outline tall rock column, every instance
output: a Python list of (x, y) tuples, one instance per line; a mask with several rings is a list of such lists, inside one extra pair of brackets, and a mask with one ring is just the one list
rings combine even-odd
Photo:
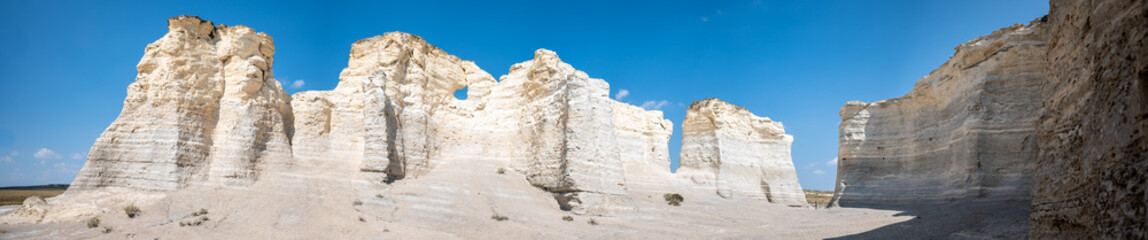
[(1049, 73), (1040, 91), (1046, 113), (1040, 117), (1036, 135), (1040, 145), (1032, 193), (1031, 230), (1033, 239), (1148, 239), (1148, 1), (1104, 1), (1054, 0), (1050, 3), (1048, 65), (1039, 70)]
[(785, 133), (782, 124), (753, 114), (745, 109), (714, 98), (694, 102), (690, 105), (682, 125), (683, 137), (678, 174), (689, 178), (696, 183), (711, 185), (716, 188), (716, 193), (723, 198), (748, 197), (793, 206), (806, 206), (805, 196), (799, 183), (790, 153), (793, 137)]
[(508, 75), (491, 91), (494, 98), (487, 106), (494, 114), (489, 119), (512, 119), (498, 126), (519, 127), (515, 138), (525, 141), (518, 150), (511, 150), (521, 156), (520, 168), (530, 183), (554, 193), (561, 206), (578, 214), (607, 215), (634, 210), (624, 183), (624, 172), (612, 120), (612, 101), (609, 97), (609, 86), (604, 80), (590, 78), (584, 73), (561, 61), (556, 53), (542, 48), (534, 52), (534, 59), (512, 66)]
[(293, 117), (287, 95), (271, 72), (274, 50), (271, 37), (263, 33), (258, 33), (245, 26), (230, 27), (222, 25), (216, 29), (219, 39), (216, 50), (222, 66), (219, 73), (224, 86), (223, 94), (220, 100), (219, 119), (212, 135), (214, 139), (211, 152), (212, 160), (209, 177), (211, 181), (223, 184), (248, 184), (257, 180), (261, 172), (273, 164), (289, 164), (292, 159), (289, 137), (293, 132)]
[(291, 117), (285, 94), (270, 72), (274, 48), (269, 37), (245, 27), (219, 27), (193, 16), (179, 16), (168, 19), (169, 31), (164, 37), (149, 45), (137, 67), (139, 74), (129, 88), (121, 114), (97, 140), (89, 152), (90, 157), (68, 191), (80, 191), (104, 187), (120, 187), (143, 190), (175, 190), (208, 178), (208, 169), (212, 169), (212, 178), (240, 180), (228, 184), (246, 184), (254, 181), (264, 163), (278, 160), (289, 161), (288, 139), (291, 132)]

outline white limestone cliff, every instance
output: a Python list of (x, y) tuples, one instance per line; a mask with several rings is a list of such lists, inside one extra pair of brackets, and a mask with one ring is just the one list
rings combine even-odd
[(793, 206), (806, 206), (806, 199), (798, 180), (790, 154), (793, 137), (785, 133), (782, 124), (765, 117), (759, 117), (744, 109), (714, 98), (694, 102), (690, 105), (682, 125), (682, 147), (678, 174), (689, 179), (698, 184), (711, 185), (716, 188), (716, 194), (724, 198), (753, 198)]
[(902, 97), (870, 103), (850, 102), (841, 108), (840, 141), (837, 186), (834, 203), (845, 206), (887, 205), (913, 203), (945, 202), (965, 198), (979, 198), (993, 200), (1028, 200), (1037, 148), (1033, 134), (1036, 119), (1042, 114), (1039, 90), (1043, 78), (1047, 33), (1043, 22), (1037, 20), (1027, 25), (1018, 24), (972, 40), (958, 47), (950, 60), (920, 80), (908, 94)]
[(122, 113), (95, 142), (88, 155), (88, 160), (68, 191), (81, 191), (105, 187), (119, 187), (143, 190), (176, 190), (200, 182), (229, 185), (246, 185), (256, 180), (262, 170), (274, 165), (290, 164), (291, 113), (286, 94), (271, 73), (274, 49), (270, 37), (244, 26), (217, 26), (193, 16), (179, 16), (168, 19), (169, 31), (164, 37), (149, 45), (137, 67), (139, 74), (129, 88)]

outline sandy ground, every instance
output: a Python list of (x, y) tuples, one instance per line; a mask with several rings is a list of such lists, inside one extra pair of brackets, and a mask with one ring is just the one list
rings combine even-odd
[[(231, 188), (198, 186), (168, 194), (111, 189), (99, 192), (71, 193), (48, 200), (55, 206), (85, 205), (99, 208), (100, 227), (89, 228), (84, 224), (88, 217), (74, 221), (38, 224), (0, 225), (0, 239), (66, 239), (89, 238), (113, 239), (496, 239), (805, 239), (846, 238), (850, 239), (883, 238), (969, 238), (1013, 236), (997, 234), (1003, 230), (975, 225), (986, 218), (974, 214), (943, 221), (936, 221), (965, 210), (997, 212), (993, 204), (965, 209), (950, 207), (923, 206), (916, 210), (888, 210), (865, 208), (838, 208), (822, 209), (789, 207), (756, 200), (721, 199), (711, 190), (679, 183), (663, 184), (658, 181), (677, 181), (668, 173), (628, 171), (627, 183), (637, 207), (633, 213), (610, 217), (580, 216), (561, 210), (551, 195), (530, 185), (521, 174), (513, 170), (498, 175), (497, 168), (508, 168), (505, 161), (460, 155), (445, 157), (434, 170), (416, 179), (403, 179), (388, 185), (374, 185), (353, 179), (353, 163), (314, 163), (276, 171), (251, 187)], [(668, 192), (681, 193), (686, 199), (681, 206), (668, 206), (661, 195)], [(121, 208), (136, 203), (143, 211), (137, 218), (128, 218)], [(209, 213), (200, 217), (193, 215), (201, 208)], [(493, 215), (506, 216), (506, 221), (493, 220)], [(572, 221), (564, 221), (563, 216), (572, 216)], [(198, 226), (180, 226), (197, 222)]]

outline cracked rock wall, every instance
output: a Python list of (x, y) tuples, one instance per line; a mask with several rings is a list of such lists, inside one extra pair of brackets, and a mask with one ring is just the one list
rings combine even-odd
[(1052, 0), (1050, 6), (1050, 35), (1047, 67), (1040, 69), (1049, 75), (1040, 91), (1044, 99), (1043, 106), (1048, 113), (1040, 118), (1036, 136), (1041, 144), (1035, 173), (1030, 222), (1033, 239), (1143, 239), (1148, 238), (1148, 155), (1148, 45), (1148, 4), (1144, 1), (1104, 1)]

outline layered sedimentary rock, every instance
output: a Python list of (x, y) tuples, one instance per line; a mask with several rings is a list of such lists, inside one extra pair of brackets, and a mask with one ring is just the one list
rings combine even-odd
[(939, 202), (969, 197), (997, 199), (1027, 199), (1037, 151), (1033, 125), (1041, 113), (1039, 90), (1043, 79), (1047, 32), (1043, 22), (1037, 20), (1027, 25), (1018, 24), (972, 40), (956, 48), (956, 53), (941, 67), (921, 79), (906, 96), (871, 103), (849, 102), (840, 110), (841, 119), (837, 186), (834, 202), (845, 206)]
[(673, 132), (673, 125), (671, 121), (663, 118), (663, 112), (656, 110), (647, 110), (628, 104), (615, 101), (612, 104), (612, 121), (621, 155), (621, 159), (625, 162), (634, 161), (646, 163), (649, 165), (663, 168), (668, 172), (671, 165), (668, 150), (668, 142)]
[(766, 200), (770, 202), (803, 207), (806, 203), (805, 196), (799, 183), (790, 153), (793, 137), (785, 133), (782, 124), (765, 117), (758, 117), (745, 109), (717, 99), (708, 99), (691, 103), (682, 126), (683, 135), (678, 174), (691, 179), (696, 183), (714, 186), (718, 195), (724, 198), (746, 197)]
[(1044, 99), (1043, 106), (1047, 113), (1040, 118), (1036, 135), (1040, 148), (1032, 193), (1031, 230), (1034, 239), (1141, 239), (1148, 238), (1148, 145), (1148, 35), (1148, 4), (1143, 1), (1102, 1), (1052, 0), (1048, 17), (1050, 37), (1046, 69), (1048, 76), (1039, 92)]
[[(445, 130), (449, 125), (473, 127), (475, 123), (470, 112), (478, 108), (483, 96), (496, 81), (491, 76), (477, 67), (474, 63), (457, 58), (411, 34), (397, 32), (361, 40), (353, 44), (347, 68), (342, 71), (338, 85), (333, 91), (309, 91), (295, 94), (291, 103), (297, 119), (294, 152), (301, 162), (316, 165), (352, 165), (360, 170), (366, 177), (375, 182), (389, 181), (423, 173), (433, 167), (430, 159), (438, 155), (443, 145), (452, 145), (451, 137), (467, 135)], [(461, 101), (453, 97), (454, 91), (471, 85), (469, 92), (473, 101)]]
[(589, 78), (587, 74), (561, 61), (556, 53), (543, 49), (535, 51), (533, 60), (513, 65), (510, 70), (493, 89), (487, 108), (491, 108), (492, 115), (487, 117), (491, 121), (499, 121), (503, 127), (520, 129), (511, 138), (520, 142), (509, 146), (519, 145), (528, 148), (513, 151), (527, 155), (511, 158), (524, 160), (516, 163), (516, 168), (523, 172), (530, 183), (554, 193), (560, 205), (577, 213), (588, 214), (603, 214), (631, 211), (633, 207), (624, 184), (624, 171), (612, 119), (612, 108), (613, 100), (609, 98), (609, 86), (604, 80)]
[[(608, 214), (632, 209), (625, 186), (619, 148), (616, 144), (612, 107), (615, 102), (608, 97), (609, 88), (605, 81), (591, 78), (560, 60), (553, 51), (537, 50), (533, 60), (517, 64), (498, 82), (471, 62), (449, 55), (414, 35), (396, 32), (358, 41), (353, 45), (348, 68), (341, 74), (339, 86), (333, 91), (302, 92), (292, 97), (297, 129), (294, 151), (301, 162), (319, 165), (355, 165), (368, 180), (379, 183), (417, 176), (433, 168), (437, 157), (448, 155), (491, 156), (506, 159), (509, 166), (524, 173), (531, 184), (554, 193), (561, 206), (581, 214)], [(467, 88), (467, 97), (464, 101), (454, 97), (453, 92)]]
[(181, 16), (168, 19), (169, 31), (164, 37), (149, 45), (137, 67), (139, 73), (135, 82), (130, 85), (121, 114), (96, 141), (88, 155), (88, 160), (68, 191), (78, 191), (109, 186), (146, 190), (175, 190), (197, 182), (209, 181), (218, 184), (241, 185), (257, 180), (262, 169), (277, 164), (284, 164), (290, 161), (291, 114), (286, 94), (271, 73), (274, 49), (270, 37), (243, 26), (217, 26), (193, 16)]

